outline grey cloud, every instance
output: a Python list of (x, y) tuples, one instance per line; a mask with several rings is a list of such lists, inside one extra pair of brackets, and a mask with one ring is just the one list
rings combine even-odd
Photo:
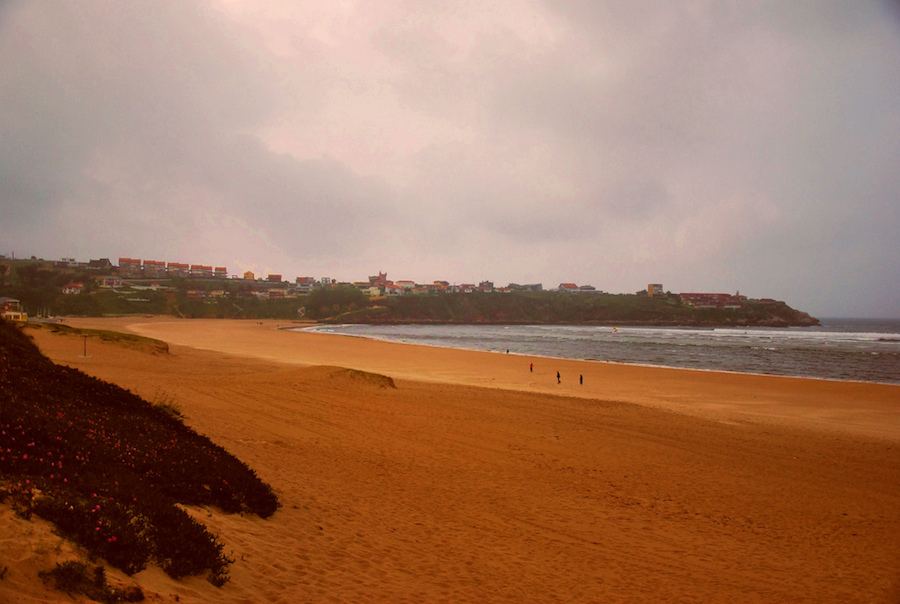
[(358, 248), (360, 239), (346, 234), (386, 215), (391, 201), (382, 183), (360, 178), (336, 160), (299, 160), (274, 154), (247, 132), (265, 121), (279, 101), (270, 81), (271, 70), (240, 44), (242, 38), (225, 19), (201, 5), (166, 2), (145, 5), (104, 2), (60, 6), (23, 3), (5, 11), (6, 28), (28, 34), (0, 36), (0, 104), (7, 109), (0, 114), (4, 143), (0, 153), (0, 192), (6, 224), (23, 221), (36, 227), (66, 204), (83, 208), (108, 227), (108, 233), (123, 233), (115, 245), (124, 252), (128, 247), (159, 248), (153, 241), (181, 239), (201, 226), (184, 191), (199, 192), (213, 212), (240, 217), (268, 234), (283, 250), (326, 255), (341, 252), (341, 238), (347, 247)]
[[(349, 13), (270, 2), (260, 9), (211, 1), (198, 3), (18, 2), (0, 5), (0, 237), (5, 245), (35, 244), (34, 254), (208, 254), (206, 261), (288, 263), (279, 270), (346, 270), (354, 278), (369, 271), (446, 271), (421, 278), (588, 282), (611, 291), (633, 291), (657, 280), (674, 289), (734, 289), (787, 299), (812, 311), (900, 313), (892, 259), (898, 257), (900, 122), (900, 20), (887, 2), (574, 2), (522, 3), (514, 14), (463, 3), (366, 4)], [(845, 289), (878, 292), (879, 304)]]

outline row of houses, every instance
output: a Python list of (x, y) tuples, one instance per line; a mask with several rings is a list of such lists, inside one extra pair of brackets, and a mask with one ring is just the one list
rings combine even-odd
[(214, 267), (210, 265), (180, 263), (176, 262), (166, 262), (151, 260), (145, 260), (129, 258), (119, 258), (118, 265), (118, 273), (120, 277), (129, 278), (156, 278), (179, 277), (214, 278), (228, 278), (227, 267), (222, 266)]

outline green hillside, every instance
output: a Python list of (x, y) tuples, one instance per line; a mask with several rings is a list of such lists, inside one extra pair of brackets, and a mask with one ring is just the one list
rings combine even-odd
[(548, 324), (582, 324), (696, 326), (719, 325), (752, 326), (804, 326), (818, 324), (818, 320), (781, 302), (746, 302), (742, 309), (703, 309), (684, 305), (676, 296), (666, 297), (617, 294), (576, 294), (559, 292), (467, 293), (466, 294), (411, 295), (381, 300), (378, 305), (336, 314), (323, 320), (336, 323), (383, 323)]

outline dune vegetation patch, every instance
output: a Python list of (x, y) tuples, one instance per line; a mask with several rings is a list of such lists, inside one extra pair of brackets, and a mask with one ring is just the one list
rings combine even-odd
[(308, 379), (328, 381), (332, 387), (344, 384), (351, 384), (356, 387), (362, 386), (385, 389), (389, 388), (396, 389), (396, 385), (391, 377), (385, 375), (347, 368), (332, 366), (317, 366), (305, 369), (303, 375)]
[(219, 539), (175, 504), (211, 506), (228, 513), (251, 513), (267, 519), (281, 506), (273, 490), (240, 460), (181, 422), (173, 411), (146, 401), (132, 393), (71, 368), (56, 365), (43, 355), (24, 333), (10, 323), (0, 320), (0, 499), (26, 519), (35, 514), (52, 522), (60, 534), (130, 575), (156, 563), (170, 576), (205, 575), (215, 586), (227, 582), (230, 562)]
[(168, 354), (169, 350), (167, 342), (138, 335), (105, 330), (74, 328), (60, 323), (26, 323), (26, 329), (43, 329), (57, 335), (94, 339), (106, 342), (114, 343), (129, 347), (148, 351), (158, 354)]
[(392, 378), (384, 375), (351, 369), (342, 369), (335, 373), (336, 377), (383, 388), (397, 388)]
[(62, 563), (58, 563), (54, 569), (40, 572), (39, 576), (45, 583), (60, 591), (64, 591), (68, 594), (81, 594), (95, 601), (107, 604), (117, 604), (123, 602), (138, 602), (146, 600), (140, 587), (133, 586), (118, 588), (111, 586), (107, 581), (104, 567), (100, 565), (95, 566), (91, 569), (88, 565), (77, 561), (68, 561)]

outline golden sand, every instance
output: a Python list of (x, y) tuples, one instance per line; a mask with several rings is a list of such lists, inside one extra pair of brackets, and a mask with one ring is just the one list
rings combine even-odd
[[(72, 326), (125, 330), (170, 342), (170, 354), (89, 339), (86, 359), (82, 339), (29, 330), (43, 351), (54, 360), (126, 387), (150, 400), (175, 398), (192, 426), (241, 458), (275, 489), (284, 507), (268, 520), (201, 509), (192, 510), (233, 552), (232, 580), (219, 590), (199, 577), (176, 582), (154, 568), (132, 577), (155, 602), (893, 602), (900, 593), (900, 386), (662, 369), (422, 347), (280, 329), (286, 322), (132, 319), (70, 320)], [(36, 574), (73, 552), (40, 521), (23, 522), (0, 505), (0, 566), (10, 569), (0, 583), (0, 602), (72, 602), (68, 596), (44, 589)]]

